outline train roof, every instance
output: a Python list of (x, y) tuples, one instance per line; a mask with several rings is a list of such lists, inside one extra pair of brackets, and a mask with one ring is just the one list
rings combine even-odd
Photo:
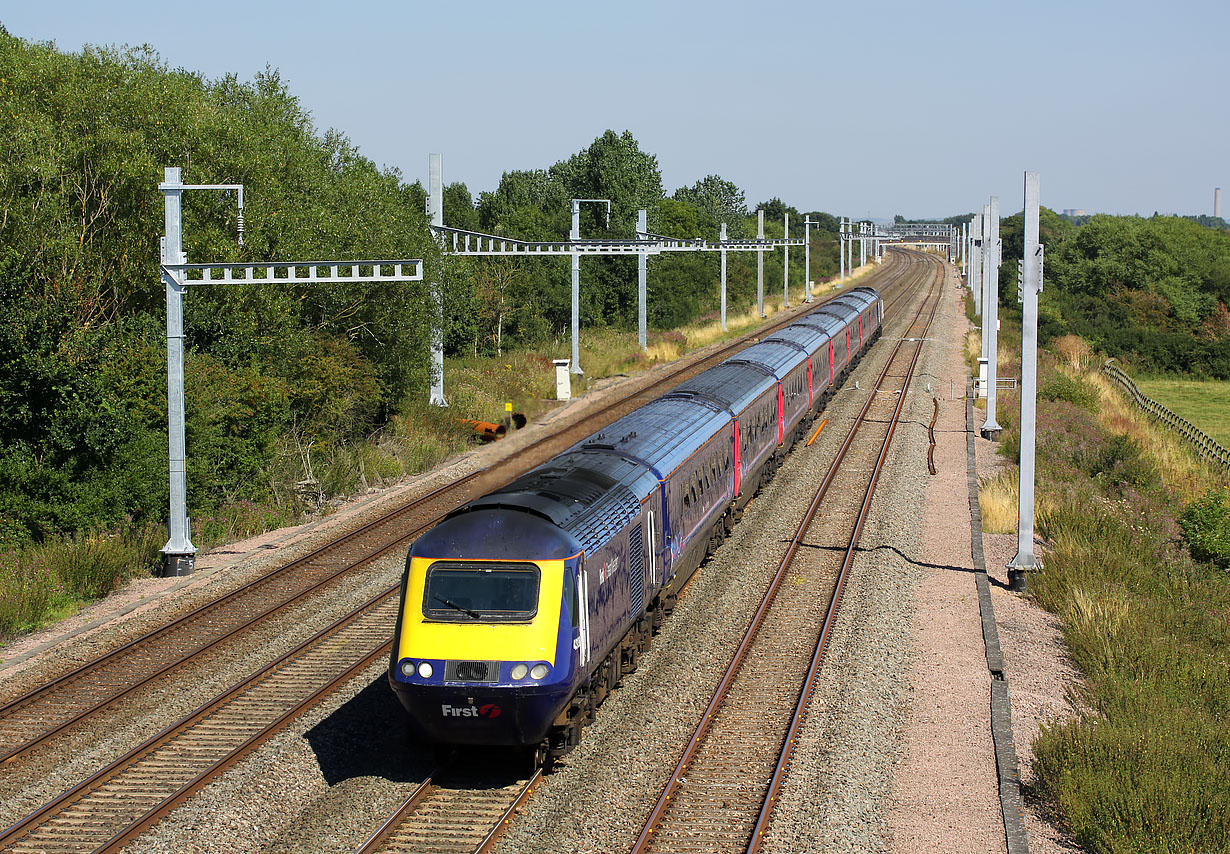
[(815, 353), (830, 337), (828, 333), (813, 326), (798, 324), (792, 324), (779, 330), (764, 340), (769, 341), (783, 340), (789, 341), (803, 348), (809, 353)]
[[(516, 528), (525, 526), (525, 551), (527, 559), (562, 559), (583, 550), (591, 551), (621, 529), (639, 512), (640, 503), (658, 487), (657, 478), (647, 466), (610, 452), (594, 452), (574, 448), (529, 472), (503, 488), (471, 502), (451, 514), (448, 520), (433, 530), (468, 529), (475, 538), (517, 536)], [(469, 544), (468, 557), (476, 557), (490, 546), (476, 542)], [(544, 523), (557, 531), (553, 537), (540, 529)], [(436, 551), (446, 542), (434, 545)], [(424, 538), (431, 544), (431, 534)]]
[(786, 341), (767, 339), (746, 349), (737, 355), (727, 360), (727, 363), (750, 363), (762, 365), (772, 371), (779, 380), (784, 379), (789, 372), (808, 359), (808, 353), (795, 344)]
[(579, 445), (577, 449), (610, 451), (650, 466), (658, 480), (664, 480), (679, 466), (699, 450), (724, 427), (732, 421), (731, 413), (717, 404), (697, 397), (674, 397), (668, 396), (650, 402), (608, 426)]
[(504, 506), (484, 506), (476, 508), (468, 505), (444, 520), (419, 538), (410, 548), (410, 556), (432, 559), (485, 560), (507, 560), (511, 554), (526, 560), (562, 560), (577, 554), (583, 547), (577, 538), (545, 518), (514, 507), (515, 512)]
[(838, 299), (861, 302), (864, 307), (869, 306), (881, 300), (881, 296), (878, 291), (871, 287), (863, 286), (851, 290), (844, 294)]
[(848, 304), (832, 301), (796, 322), (800, 325), (809, 326), (820, 329), (832, 336), (855, 320), (859, 314), (858, 310)]
[(707, 370), (675, 387), (666, 397), (701, 397), (714, 402), (737, 415), (741, 413), (763, 393), (776, 385), (776, 377), (767, 367), (757, 364), (727, 361)]

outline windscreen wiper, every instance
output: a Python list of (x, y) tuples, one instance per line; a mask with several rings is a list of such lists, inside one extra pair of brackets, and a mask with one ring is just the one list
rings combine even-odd
[(435, 600), (469, 616), (476, 620), (481, 619), (481, 614), (478, 612), (459, 605), (445, 598), (437, 596), (432, 596)]

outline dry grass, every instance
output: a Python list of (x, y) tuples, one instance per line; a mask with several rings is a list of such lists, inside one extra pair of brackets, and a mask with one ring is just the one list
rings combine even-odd
[(1128, 436), (1149, 451), (1166, 486), (1189, 502), (1203, 494), (1208, 483), (1218, 478), (1210, 467), (1195, 456), (1185, 441), (1175, 433), (1160, 427), (1134, 405), (1108, 377), (1099, 370), (1087, 370), (1081, 378), (1097, 389), (1100, 397), (1098, 418), (1110, 433)]
[(1019, 471), (1016, 467), (980, 480), (979, 501), (982, 519), (982, 531), (990, 533), (1013, 533), (1017, 530), (1019, 518)]
[(965, 355), (966, 361), (973, 375), (977, 376), (979, 360), (981, 356), (982, 344), (981, 330), (975, 328), (966, 333), (965, 344)]
[(1052, 345), (1057, 353), (1074, 373), (1082, 373), (1088, 370), (1092, 363), (1093, 355), (1091, 348), (1082, 338), (1076, 335), (1070, 334), (1055, 340)]
[(1130, 605), (1126, 595), (1122, 589), (1104, 588), (1096, 592), (1084, 587), (1073, 587), (1070, 592), (1063, 617), (1070, 621), (1075, 631), (1083, 633), (1091, 633), (1099, 630), (1103, 633), (1112, 637), (1118, 637), (1129, 615)]

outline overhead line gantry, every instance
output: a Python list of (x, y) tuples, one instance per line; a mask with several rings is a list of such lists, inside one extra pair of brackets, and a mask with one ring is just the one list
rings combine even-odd
[[(722, 254), (721, 274), (722, 296), (722, 328), (725, 329), (725, 253), (730, 252), (762, 252), (805, 244), (804, 238), (763, 238), (763, 211), (757, 238), (726, 240), (726, 223), (721, 224), (721, 239), (713, 244), (701, 238), (681, 238), (649, 233), (646, 224), (646, 211), (638, 210), (637, 239), (583, 239), (579, 237), (578, 216), (580, 202), (600, 202), (609, 204), (608, 200), (573, 199), (572, 204), (573, 225), (570, 239), (535, 241), (445, 226), (434, 217), (429, 227), (445, 252), (462, 257), (529, 256), (569, 256), (573, 257), (572, 322), (572, 373), (582, 374), (579, 355), (579, 285), (577, 273), (580, 255), (637, 256), (639, 260), (638, 315), (639, 346), (643, 349), (647, 346), (646, 315), (646, 261), (648, 256), (671, 252), (718, 252)], [(430, 198), (442, 197), (442, 172), (432, 168)], [(758, 265), (759, 309), (763, 317), (763, 265)], [(442, 350), (432, 358), (442, 362)]]

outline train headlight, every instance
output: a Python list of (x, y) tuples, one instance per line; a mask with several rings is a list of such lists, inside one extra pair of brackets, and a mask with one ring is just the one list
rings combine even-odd
[(407, 660), (401, 662), (400, 667), (403, 676), (410, 677), (414, 675), (415, 669), (414, 662)]
[(419, 664), (417, 670), (419, 676), (425, 679), (430, 678), (433, 674), (434, 670), (432, 666), (429, 662), (424, 661)]
[(530, 676), (536, 680), (542, 680), (548, 675), (549, 671), (548, 665), (540, 663), (533, 666), (533, 667), (530, 671)]
[(524, 678), (529, 671), (529, 666), (524, 663), (519, 663), (514, 665), (511, 671), (511, 678), (514, 680), (520, 680)]

